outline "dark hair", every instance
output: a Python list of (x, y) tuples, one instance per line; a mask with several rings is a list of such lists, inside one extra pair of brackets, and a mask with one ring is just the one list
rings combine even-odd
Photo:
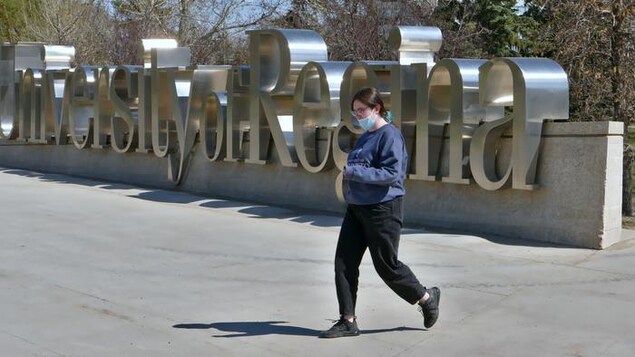
[(370, 87), (365, 87), (356, 92), (351, 101), (351, 110), (354, 110), (353, 104), (356, 100), (366, 105), (371, 108), (376, 108), (374, 107), (380, 106), (379, 113), (382, 118), (387, 118), (387, 112), (384, 103), (380, 96), (379, 92), (376, 88)]

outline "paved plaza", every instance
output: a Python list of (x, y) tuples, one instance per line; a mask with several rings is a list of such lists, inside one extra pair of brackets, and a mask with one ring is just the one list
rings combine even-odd
[(404, 228), (399, 254), (426, 286), (438, 285), (442, 291), (439, 323), (427, 331), (416, 308), (400, 300), (377, 276), (367, 253), (362, 264), (357, 314), (362, 336), (329, 340), (316, 338), (319, 331), (329, 328), (337, 315), (332, 263), (341, 217), (134, 186), (0, 167), (0, 355), (4, 356), (373, 356), (635, 356), (635, 231), (624, 231), (624, 240), (603, 251), (564, 247), (519, 240), (418, 228)]

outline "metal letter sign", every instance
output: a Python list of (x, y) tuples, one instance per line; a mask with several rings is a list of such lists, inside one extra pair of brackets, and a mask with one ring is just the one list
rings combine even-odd
[[(395, 116), (394, 124), (401, 129), (412, 158), (409, 179), (465, 185), (474, 183), (486, 190), (511, 189), (531, 190), (536, 188), (536, 171), (543, 121), (568, 118), (568, 82), (566, 74), (556, 62), (541, 58), (447, 59), (434, 63), (434, 55), (441, 45), (441, 31), (434, 27), (395, 27), (389, 34), (389, 42), (399, 56), (399, 61), (369, 62), (332, 62), (327, 60), (327, 46), (318, 33), (308, 30), (274, 29), (250, 31), (250, 64), (237, 66), (191, 65), (189, 48), (179, 48), (174, 40), (142, 40), (144, 66), (82, 66), (70, 68), (75, 54), (72, 47), (33, 44), (3, 44), (0, 48), (0, 139), (62, 145), (71, 143), (79, 149), (111, 149), (119, 153), (150, 152), (169, 161), (168, 178), (177, 184), (181, 181), (198, 137), (198, 149), (211, 162), (222, 160), (262, 165), (277, 160), (282, 166), (317, 173), (343, 167), (348, 152), (361, 130), (349, 113), (351, 96), (362, 86), (376, 86), (384, 96), (387, 107)], [(511, 158), (501, 161), (497, 147), (505, 130), (512, 132)], [(336, 182), (337, 195), (342, 198), (341, 171)]]

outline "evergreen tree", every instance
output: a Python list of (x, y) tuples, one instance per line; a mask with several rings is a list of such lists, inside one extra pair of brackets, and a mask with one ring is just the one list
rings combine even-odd
[(535, 19), (520, 8), (515, 0), (486, 1), (482, 0), (439, 0), (433, 16), (436, 20), (434, 24), (444, 30), (444, 40), (448, 38), (452, 47), (445, 50), (453, 57), (467, 57), (486, 58), (508, 56), (532, 56), (534, 47), (534, 42), (539, 24)]

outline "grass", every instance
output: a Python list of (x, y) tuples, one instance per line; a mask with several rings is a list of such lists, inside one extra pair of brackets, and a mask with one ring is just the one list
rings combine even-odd
[(622, 219), (622, 228), (626, 229), (635, 230), (635, 216), (623, 216)]

